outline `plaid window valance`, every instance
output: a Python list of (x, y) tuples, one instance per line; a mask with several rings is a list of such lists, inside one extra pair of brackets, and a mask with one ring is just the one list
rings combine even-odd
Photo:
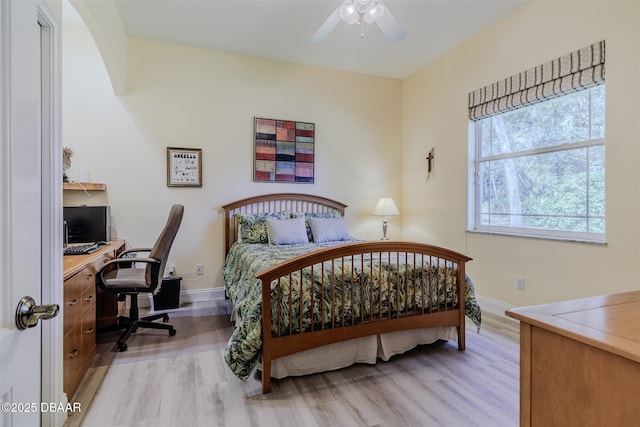
[(477, 120), (539, 102), (604, 83), (605, 79), (605, 42), (604, 40), (576, 51), (469, 93), (469, 119)]

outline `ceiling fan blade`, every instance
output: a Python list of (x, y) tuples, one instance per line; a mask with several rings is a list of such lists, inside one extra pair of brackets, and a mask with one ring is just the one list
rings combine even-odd
[(311, 41), (318, 42), (324, 40), (336, 27), (340, 23), (341, 19), (339, 13), (339, 8), (337, 8), (318, 29), (311, 37)]
[(382, 17), (375, 21), (388, 40), (393, 43), (401, 42), (406, 36), (406, 32), (400, 24), (391, 13), (389, 9), (385, 3), (385, 11)]

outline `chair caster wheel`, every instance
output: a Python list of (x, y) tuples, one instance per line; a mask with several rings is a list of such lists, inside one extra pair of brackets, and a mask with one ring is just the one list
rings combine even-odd
[(126, 351), (128, 347), (126, 343), (122, 342), (120, 342), (117, 344), (119, 352), (123, 352)]
[(169, 320), (169, 315), (165, 313), (163, 317), (163, 322), (168, 322)]
[(176, 334), (176, 330), (174, 329), (170, 329), (169, 332), (169, 336), (174, 336)]

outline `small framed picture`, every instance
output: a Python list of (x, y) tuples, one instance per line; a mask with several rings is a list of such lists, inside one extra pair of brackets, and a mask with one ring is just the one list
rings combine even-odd
[(202, 150), (198, 149), (167, 147), (167, 186), (172, 187), (202, 187)]

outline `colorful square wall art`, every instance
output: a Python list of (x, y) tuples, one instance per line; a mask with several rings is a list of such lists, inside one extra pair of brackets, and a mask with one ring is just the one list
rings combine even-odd
[(314, 177), (315, 124), (313, 123), (261, 118), (255, 117), (255, 146), (254, 169), (254, 181), (268, 182), (314, 183)]

